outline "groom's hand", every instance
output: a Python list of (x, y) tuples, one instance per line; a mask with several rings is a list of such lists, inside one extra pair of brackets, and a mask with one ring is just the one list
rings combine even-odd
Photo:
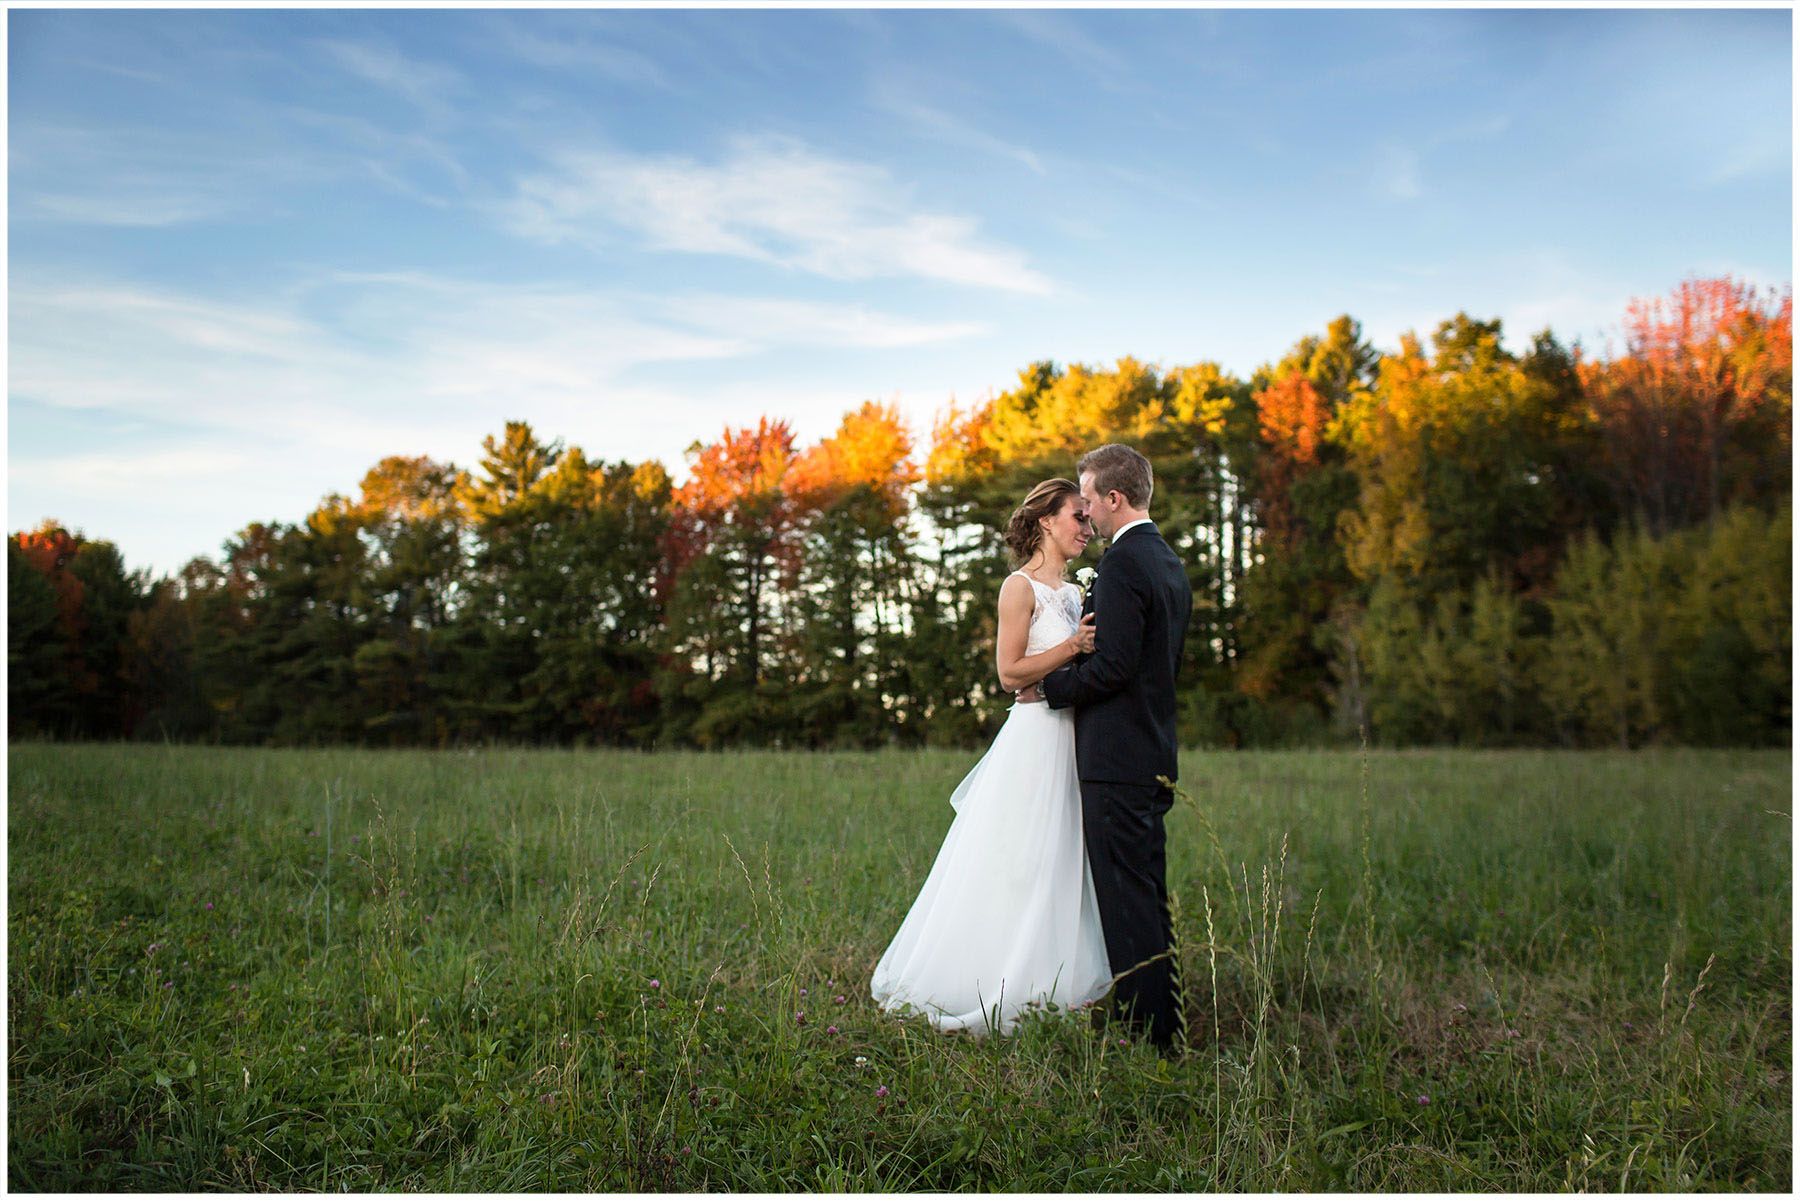
[(1016, 701), (1021, 704), (1029, 704), (1041, 701), (1043, 697), (1036, 683), (1016, 693)]

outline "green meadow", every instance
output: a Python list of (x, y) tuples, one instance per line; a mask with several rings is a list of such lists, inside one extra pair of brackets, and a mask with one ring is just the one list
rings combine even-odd
[(18, 743), (8, 756), (8, 1185), (17, 1190), (1606, 1190), (1787, 1190), (1792, 1183), (1790, 755), (1753, 751), (1188, 753), (1169, 836), (1188, 1024), (1184, 1053), (1166, 1061), (1086, 1013), (1035, 1015), (1010, 1038), (976, 1041), (885, 1016), (868, 1000), (868, 974), (926, 874), (951, 815), (945, 799), (977, 756), (958, 752), (317, 751)]

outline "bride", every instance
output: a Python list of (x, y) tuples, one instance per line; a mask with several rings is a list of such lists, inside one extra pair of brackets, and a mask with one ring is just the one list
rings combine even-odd
[[(872, 994), (885, 1010), (921, 1010), (939, 1029), (1008, 1033), (1027, 1005), (1077, 1006), (1098, 999), (1110, 985), (1109, 966), (1083, 840), (1080, 794), (1075, 761), (1072, 709), (1051, 710), (1041, 702), (1015, 704), (989, 750), (954, 791), (949, 801), (956, 814), (920, 893), (872, 974)], [(995, 661), (1002, 686), (1020, 691), (1094, 646), (1092, 617), (1082, 618), (1080, 590), (1062, 579), (1069, 561), (1079, 556), (1092, 536), (1078, 486), (1062, 478), (1037, 484), (1010, 519), (1004, 537), (1017, 569), (1005, 579), (1000, 593)]]

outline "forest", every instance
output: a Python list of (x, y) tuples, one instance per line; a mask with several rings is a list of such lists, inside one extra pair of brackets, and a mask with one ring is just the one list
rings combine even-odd
[(52, 521), (9, 537), (9, 732), (13, 737), (364, 746), (595, 745), (640, 748), (974, 746), (994, 733), (1009, 703), (991, 667), (1003, 521), (1029, 487), (1105, 441), (1137, 446), (1156, 470), (1152, 517), (1187, 566), (1196, 600), (1182, 671), (1184, 740), (1193, 747), (1462, 745), (1631, 748), (1657, 744), (1787, 746), (1791, 703), (1791, 287), (1778, 293), (1721, 277), (1691, 280), (1622, 314), (1622, 345), (1597, 354), (1540, 331), (1522, 354), (1505, 349), (1500, 322), (1459, 314), (1382, 352), (1344, 315), (1242, 380), (1215, 364), (1028, 365), (1010, 390), (938, 414), (927, 439), (887, 403), (861, 403), (819, 442), (803, 446), (787, 422), (766, 416), (690, 446), (681, 483), (662, 462), (609, 462), (517, 420), (487, 438), (473, 467), (393, 454), (296, 521), (255, 522), (169, 578), (127, 569), (119, 547)]

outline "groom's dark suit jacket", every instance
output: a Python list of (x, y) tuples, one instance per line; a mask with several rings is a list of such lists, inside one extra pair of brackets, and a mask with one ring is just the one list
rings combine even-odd
[(1076, 766), (1081, 780), (1152, 783), (1160, 776), (1177, 779), (1176, 680), (1192, 606), (1192, 592), (1184, 567), (1153, 524), (1147, 523), (1124, 532), (1102, 556), (1084, 611), (1097, 614), (1096, 651), (1046, 676), (1040, 689), (1050, 708), (1076, 707)]

